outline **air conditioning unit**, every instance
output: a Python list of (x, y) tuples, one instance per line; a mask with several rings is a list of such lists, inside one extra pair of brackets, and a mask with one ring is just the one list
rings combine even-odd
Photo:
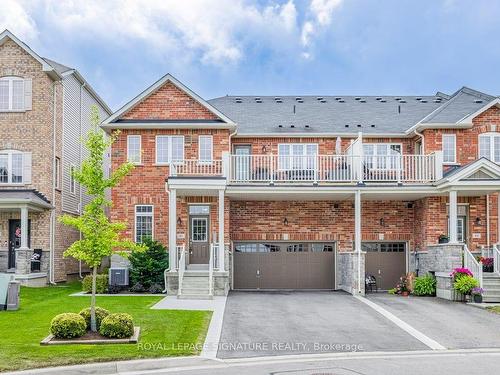
[(110, 268), (109, 271), (109, 285), (126, 286), (130, 285), (129, 284), (129, 269), (127, 268)]

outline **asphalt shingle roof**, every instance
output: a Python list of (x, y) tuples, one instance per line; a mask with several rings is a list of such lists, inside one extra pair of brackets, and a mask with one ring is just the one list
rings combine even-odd
[(66, 66), (60, 63), (59, 63), (47, 58), (43, 58), (57, 73), (62, 74), (66, 72), (75, 69)]

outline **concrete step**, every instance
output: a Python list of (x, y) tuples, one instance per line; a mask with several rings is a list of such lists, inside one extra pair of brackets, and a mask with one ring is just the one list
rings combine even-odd
[(208, 294), (209, 291), (208, 287), (202, 287), (198, 288), (190, 287), (185, 287), (183, 286), (181, 290), (182, 294)]
[(191, 271), (192, 270), (208, 271), (208, 264), (190, 264), (186, 266), (186, 269)]
[(207, 294), (198, 294), (200, 295), (194, 294), (185, 295), (187, 294), (182, 294), (177, 296), (178, 299), (186, 299), (205, 300), (212, 300), (213, 298), (214, 297)]
[(185, 287), (208, 287), (208, 280), (183, 280), (182, 286)]
[(483, 295), (483, 302), (488, 303), (500, 303), (500, 296), (492, 297), (487, 296)]

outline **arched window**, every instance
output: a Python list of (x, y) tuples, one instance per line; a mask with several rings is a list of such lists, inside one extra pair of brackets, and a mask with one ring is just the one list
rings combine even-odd
[(0, 111), (25, 111), (25, 80), (21, 78), (17, 77), (2, 77), (0, 80)]
[(13, 151), (10, 150), (6, 151), (0, 151), (0, 184), (23, 184), (23, 153), (18, 151)]
[(479, 158), (484, 157), (496, 163), (500, 163), (500, 133), (494, 132), (484, 133), (479, 135)]

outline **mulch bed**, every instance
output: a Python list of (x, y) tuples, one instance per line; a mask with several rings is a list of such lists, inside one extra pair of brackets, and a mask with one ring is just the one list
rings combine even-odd
[(140, 333), (140, 327), (134, 327), (134, 334), (129, 338), (120, 339), (112, 338), (108, 338), (103, 336), (97, 332), (93, 332), (89, 331), (82, 336), (77, 338), (65, 339), (60, 339), (56, 338), (51, 334), (49, 335), (40, 342), (41, 345), (57, 345), (80, 344), (133, 344), (138, 342)]

